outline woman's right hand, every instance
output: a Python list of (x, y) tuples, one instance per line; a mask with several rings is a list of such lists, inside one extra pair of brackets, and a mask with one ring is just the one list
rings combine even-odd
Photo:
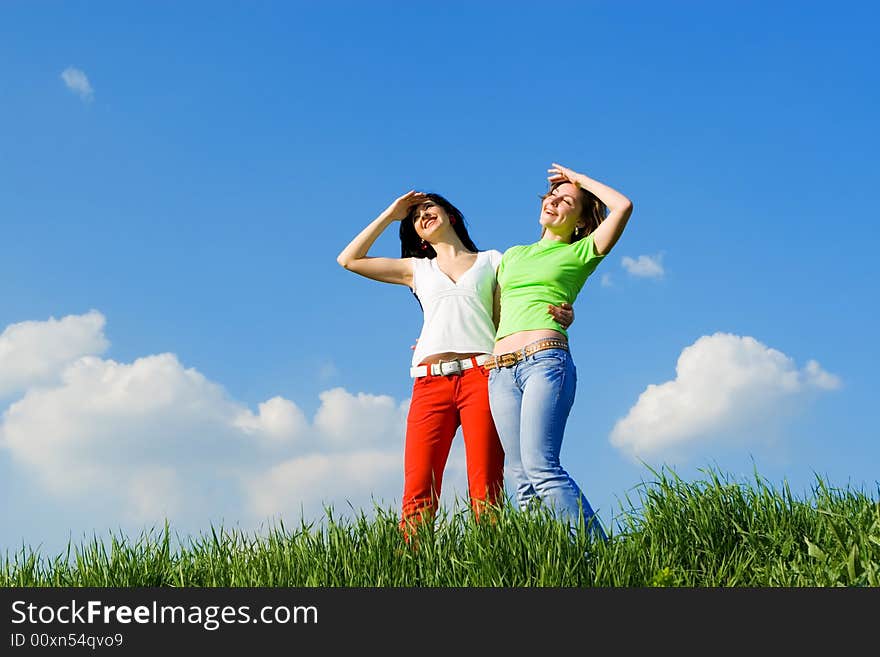
[(337, 257), (337, 263), (346, 269), (368, 278), (388, 283), (404, 285), (412, 289), (412, 258), (396, 258), (372, 257), (367, 254), (377, 238), (394, 222), (404, 219), (412, 206), (425, 201), (427, 194), (411, 190), (394, 201), (350, 242)]
[(390, 204), (383, 214), (389, 219), (393, 221), (401, 221), (406, 217), (411, 207), (425, 201), (428, 197), (425, 193), (412, 190), (397, 198)]

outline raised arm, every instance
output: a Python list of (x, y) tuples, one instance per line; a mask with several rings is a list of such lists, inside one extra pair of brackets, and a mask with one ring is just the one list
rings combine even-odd
[(346, 269), (371, 279), (388, 283), (412, 286), (412, 264), (410, 258), (391, 258), (366, 256), (369, 250), (376, 240), (389, 225), (405, 218), (411, 206), (424, 201), (425, 195), (419, 192), (411, 191), (399, 197), (351, 241), (337, 257), (337, 262)]
[(621, 236), (632, 213), (633, 205), (630, 199), (614, 189), (587, 176), (553, 162), (552, 168), (548, 169), (548, 179), (551, 183), (563, 180), (567, 180), (592, 193), (604, 203), (609, 211), (608, 215), (592, 233), (596, 252), (601, 255), (606, 255), (613, 247)]

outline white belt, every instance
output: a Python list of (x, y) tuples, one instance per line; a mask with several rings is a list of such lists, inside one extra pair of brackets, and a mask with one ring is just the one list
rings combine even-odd
[(444, 361), (428, 365), (423, 365), (412, 367), (410, 373), (412, 378), (418, 378), (426, 376), (430, 373), (432, 376), (451, 375), (460, 375), (463, 371), (474, 367), (474, 360), (478, 366), (484, 364), (492, 357), (486, 353), (475, 357), (458, 360)]

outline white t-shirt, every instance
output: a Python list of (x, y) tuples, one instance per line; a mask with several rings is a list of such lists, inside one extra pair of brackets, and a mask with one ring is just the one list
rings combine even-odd
[(417, 366), (429, 355), (446, 352), (473, 353), (492, 353), (495, 340), (495, 327), (492, 320), (493, 296), (496, 283), (496, 273), (502, 255), (498, 250), (479, 251), (473, 265), (454, 283), (439, 267), (435, 259), (413, 258), (413, 290), (422, 305), (424, 316), (424, 323), (413, 354), (412, 365)]

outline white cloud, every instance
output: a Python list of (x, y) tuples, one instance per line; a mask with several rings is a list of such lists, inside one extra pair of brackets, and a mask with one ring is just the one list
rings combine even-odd
[[(123, 507), (136, 510), (150, 505), (143, 500), (144, 483), (152, 473), (163, 472), (157, 484), (175, 480), (172, 470), (197, 468), (212, 460), (232, 434), (233, 418), (240, 413), (240, 406), (228, 399), (222, 389), (191, 369), (184, 369), (173, 354), (161, 354), (138, 359), (129, 365), (91, 356), (83, 357), (66, 367), (57, 385), (33, 388), (5, 411), (0, 429), (0, 442), (17, 462), (26, 466), (49, 491), (60, 496), (100, 492), (120, 497)], [(169, 493), (166, 485), (153, 485), (150, 489)]]
[(13, 393), (38, 385), (56, 381), (63, 368), (81, 356), (101, 354), (110, 346), (103, 332), (106, 318), (100, 313), (94, 310), (82, 315), (70, 315), (58, 320), (53, 317), (46, 321), (27, 321), (10, 325), (0, 335), (0, 398)]
[[(203, 527), (209, 514), (230, 514), (260, 522), (249, 514), (299, 513), (300, 507), (319, 515), (325, 502), (371, 509), (377, 493), (389, 500), (400, 497), (403, 474), (403, 439), (408, 401), (398, 402), (389, 396), (349, 392), (342, 388), (326, 390), (312, 422), (294, 402), (277, 396), (259, 404), (256, 412), (230, 397), (222, 387), (191, 368), (185, 368), (173, 354), (158, 354), (123, 363), (90, 355), (75, 357), (79, 352), (106, 350), (103, 315), (91, 313), (83, 316), (13, 325), (3, 331), (3, 364), (26, 363), (31, 367), (3, 368), (8, 380), (27, 390), (0, 415), (0, 446), (19, 468), (50, 494), (75, 504), (77, 500), (99, 500), (109, 526), (124, 518), (128, 522), (160, 522), (166, 517), (189, 518), (195, 527)], [(49, 364), (35, 369), (32, 365), (39, 355)]]
[(838, 389), (841, 385), (841, 381), (838, 377), (823, 370), (817, 361), (811, 360), (807, 362), (804, 370), (805, 378), (811, 386), (818, 389), (829, 390)]
[(129, 475), (125, 490), (126, 500), (130, 506), (129, 514), (132, 519), (139, 521), (155, 521), (161, 518), (175, 517), (179, 513), (186, 497), (184, 486), (174, 468), (169, 466), (146, 466), (138, 469)]
[(609, 287), (613, 286), (612, 279), (611, 275), (607, 273), (603, 273), (601, 277), (601, 285), (604, 287)]
[[(353, 507), (368, 514), (376, 503), (384, 508), (399, 506), (402, 491), (404, 436), (409, 400), (397, 403), (390, 396), (361, 393), (353, 394), (339, 387), (320, 393), (321, 405), (315, 415), (312, 431), (316, 449), (299, 457), (285, 461), (256, 476), (248, 477), (242, 481), (253, 513), (260, 517), (278, 514), (302, 514), (314, 518), (322, 516), (324, 507), (330, 505), (338, 512)], [(445, 473), (442, 502), (450, 502), (459, 491), (467, 489), (459, 440), (459, 450), (453, 449)]]
[(94, 95), (93, 89), (86, 74), (82, 70), (72, 67), (68, 67), (61, 73), (61, 77), (68, 89), (77, 94), (82, 100), (87, 102), (92, 100)]
[(244, 409), (235, 417), (234, 425), (246, 433), (267, 438), (271, 441), (282, 443), (292, 441), (306, 433), (308, 423), (302, 411), (293, 402), (277, 396), (267, 401), (259, 404), (259, 414), (255, 415), (250, 409)]
[(683, 459), (684, 448), (692, 449), (734, 436), (736, 440), (747, 442), (760, 435), (762, 426), (781, 420), (789, 406), (805, 400), (811, 392), (833, 390), (840, 386), (839, 378), (823, 370), (816, 361), (810, 361), (800, 371), (790, 357), (752, 338), (723, 333), (702, 337), (681, 352), (676, 367), (676, 378), (658, 385), (650, 384), (625, 417), (616, 422), (610, 437), (611, 444), (639, 458), (668, 457)]
[(256, 517), (265, 518), (280, 514), (302, 515), (313, 519), (321, 517), (326, 506), (331, 506), (335, 512), (344, 511), (351, 506), (368, 514), (373, 508), (374, 501), (384, 508), (392, 507), (392, 500), (399, 500), (403, 479), (403, 457), (402, 448), (382, 450), (358, 450), (332, 455), (316, 453), (283, 462), (256, 476), (250, 477), (244, 482), (252, 512)]
[(402, 436), (400, 427), (404, 426), (408, 408), (408, 401), (398, 405), (390, 396), (361, 393), (354, 395), (339, 387), (320, 393), (322, 404), (315, 417), (315, 427), (334, 445), (340, 447), (387, 443), (390, 437)]
[(654, 278), (661, 278), (665, 273), (661, 262), (662, 258), (662, 253), (655, 256), (641, 255), (634, 259), (628, 256), (622, 257), (622, 266), (626, 269), (629, 274), (637, 277)]

